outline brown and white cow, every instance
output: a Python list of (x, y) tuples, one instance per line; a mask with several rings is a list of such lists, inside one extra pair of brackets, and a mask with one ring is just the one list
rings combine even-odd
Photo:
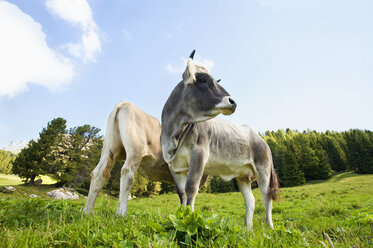
[(245, 223), (248, 227), (252, 228), (252, 221), (255, 204), (255, 200), (251, 190), (251, 182), (257, 179), (266, 211), (266, 221), (273, 229), (272, 216), (272, 200), (277, 198), (278, 188), (278, 182), (276, 173), (274, 169), (270, 148), (262, 138), (249, 127), (245, 125), (239, 126), (226, 121), (215, 118), (218, 114), (230, 115), (236, 110), (236, 104), (227, 92), (209, 73), (206, 69), (193, 63), (194, 50), (187, 62), (187, 66), (181, 81), (172, 92), (165, 104), (162, 113), (162, 126), (161, 141), (164, 159), (169, 164), (171, 173), (177, 186), (180, 197), (183, 205), (189, 205), (194, 209), (194, 202), (198, 191), (200, 180), (203, 174), (218, 176), (227, 181), (236, 178), (241, 192), (244, 198), (246, 210)]
[(111, 170), (116, 161), (126, 160), (121, 170), (120, 189), (119, 202), (116, 213), (118, 215), (126, 215), (128, 195), (130, 191), (134, 178), (134, 176), (138, 169), (146, 177), (158, 181), (173, 183), (173, 179), (170, 173), (168, 166), (164, 161), (160, 144), (161, 126), (158, 120), (154, 117), (149, 115), (137, 107), (132, 103), (125, 101), (121, 101), (114, 109), (111, 113), (108, 119), (106, 132), (102, 151), (99, 163), (91, 174), (91, 182), (88, 197), (83, 211), (88, 214), (93, 213), (94, 206), (98, 193), (109, 179)]

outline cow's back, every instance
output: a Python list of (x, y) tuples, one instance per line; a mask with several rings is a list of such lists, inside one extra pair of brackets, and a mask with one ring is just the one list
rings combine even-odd
[(117, 105), (118, 111), (116, 121), (127, 157), (129, 153), (133, 153), (136, 158), (141, 159), (139, 170), (143, 175), (150, 179), (171, 182), (173, 182), (172, 177), (169, 171), (168, 165), (164, 162), (160, 143), (161, 127), (160, 123), (158, 119), (146, 113), (140, 109), (134, 104), (130, 102), (123, 101)]
[(119, 110), (117, 116), (116, 122), (120, 130), (127, 132), (120, 135), (127, 135), (130, 139), (124, 142), (129, 142), (131, 146), (125, 149), (136, 149), (142, 153), (148, 154), (157, 157), (161, 153), (160, 138), (161, 130), (161, 126), (159, 122), (155, 117), (151, 116), (140, 109), (134, 104), (130, 102), (121, 102), (117, 107)]

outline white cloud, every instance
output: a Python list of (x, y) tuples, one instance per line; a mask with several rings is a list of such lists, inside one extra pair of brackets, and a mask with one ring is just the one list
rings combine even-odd
[(214, 62), (211, 60), (207, 59), (197, 56), (197, 58), (195, 60), (195, 64), (196, 64), (200, 65), (204, 67), (210, 72), (212, 71), (210, 70), (212, 70), (214, 66)]
[(178, 73), (182, 73), (183, 72), (185, 68), (181, 67), (176, 67), (172, 65), (168, 64), (166, 67), (166, 70), (171, 73), (176, 73), (174, 74)]
[(62, 19), (67, 21), (73, 25), (78, 26), (82, 31), (82, 37), (80, 43), (72, 43), (64, 44), (70, 54), (77, 57), (83, 58), (85, 62), (90, 61), (95, 61), (98, 54), (101, 50), (101, 43), (100, 38), (98, 32), (98, 28), (96, 24), (93, 19), (91, 8), (86, 0), (47, 0), (46, 5), (48, 10)]
[(71, 61), (49, 48), (46, 42), (46, 36), (42, 29), (42, 26), (31, 17), (23, 12), (15, 5), (5, 1), (0, 1), (0, 92), (0, 96), (14, 96), (18, 93), (27, 89), (27, 83), (32, 83), (44, 86), (53, 91), (60, 89), (67, 84), (69, 84), (74, 74), (74, 67)]
[[(172, 65), (170, 64), (166, 65), (166, 70), (171, 73), (180, 73), (184, 72), (187, 63), (187, 59), (185, 58), (181, 58), (180, 60), (182, 61), (182, 65)], [(194, 63), (202, 66), (206, 68), (210, 73), (214, 66), (214, 62), (211, 60), (203, 58), (200, 56), (196, 56), (195, 60), (194, 58)]]
[(63, 44), (61, 47), (64, 49), (66, 49), (69, 53), (75, 57), (81, 57), (82, 55), (82, 48), (81, 44), (73, 43), (70, 42), (70, 43)]

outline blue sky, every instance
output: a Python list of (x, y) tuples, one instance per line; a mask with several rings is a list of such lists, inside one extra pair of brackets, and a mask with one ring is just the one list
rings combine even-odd
[(134, 102), (138, 107), (159, 119), (163, 105), (174, 86), (180, 81), (185, 61), (192, 50), (196, 49), (196, 60), (207, 67), (216, 79), (221, 78), (221, 83), (237, 102), (238, 106), (234, 115), (221, 117), (238, 124), (246, 124), (258, 131), (274, 130), (288, 128), (302, 130), (309, 129), (321, 131), (330, 130), (341, 131), (353, 128), (373, 130), (373, 103), (373, 2), (369, 0), (344, 1), (340, 0), (244, 0), (238, 1), (218, 0), (197, 1), (73, 0), (34, 0), (0, 1), (0, 148), (14, 141), (35, 139), (43, 127), (54, 118), (62, 117), (67, 120), (68, 127), (89, 124), (105, 130), (107, 118), (116, 103), (122, 100)]

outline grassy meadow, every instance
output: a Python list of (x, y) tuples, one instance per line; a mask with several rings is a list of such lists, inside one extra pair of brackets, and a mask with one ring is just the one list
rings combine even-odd
[[(75, 201), (50, 200), (45, 193), (52, 189), (50, 185), (43, 185), (30, 187), (18, 185), (14, 194), (0, 193), (0, 247), (185, 247), (189, 246), (198, 247), (332, 247), (372, 247), (371, 224), (373, 220), (373, 175), (360, 175), (352, 173), (342, 173), (326, 181), (316, 181), (304, 186), (281, 189), (281, 200), (274, 203), (273, 214), (275, 229), (271, 231), (265, 224), (265, 214), (258, 189), (253, 190), (256, 200), (253, 231), (247, 231), (243, 224), (245, 211), (243, 198), (240, 193), (208, 194), (198, 194), (194, 213), (190, 213), (189, 208), (182, 210), (178, 207), (178, 198), (176, 194), (170, 194), (147, 198), (129, 200), (127, 215), (123, 218), (115, 217), (117, 199), (101, 194), (97, 201), (94, 216), (83, 216), (82, 211), (85, 201), (84, 197)], [(31, 193), (37, 194), (40, 198), (32, 199), (27, 197)]]

